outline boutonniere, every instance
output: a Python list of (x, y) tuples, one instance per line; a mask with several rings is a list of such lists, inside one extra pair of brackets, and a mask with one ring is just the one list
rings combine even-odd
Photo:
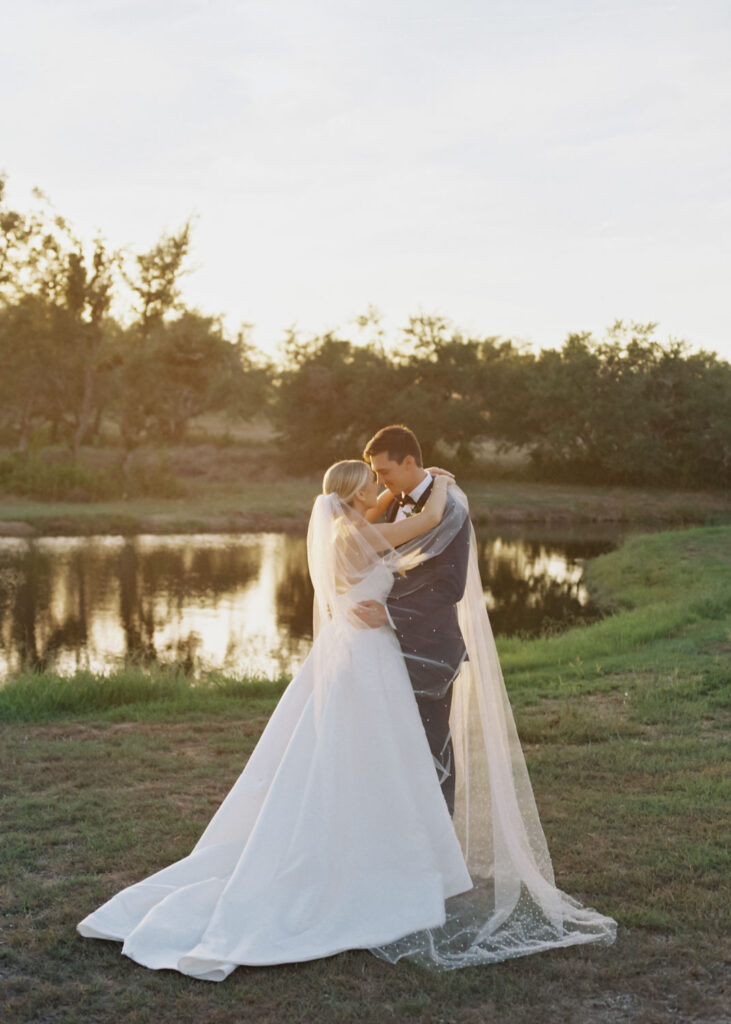
[(405, 517), (410, 517), (419, 514), (423, 509), (414, 505), (412, 506), (407, 506), (403, 508), (403, 513)]

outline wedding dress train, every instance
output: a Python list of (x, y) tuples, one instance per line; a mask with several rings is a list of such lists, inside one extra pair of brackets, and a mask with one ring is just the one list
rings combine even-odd
[[(309, 960), (349, 949), (384, 945), (408, 933), (444, 924), (446, 899), (470, 888), (472, 884), (440, 787), (398, 643), (390, 628), (331, 627), (322, 631), (311, 654), (282, 697), (245, 768), (189, 856), (122, 891), (77, 926), (83, 936), (124, 941), (123, 953), (149, 968), (171, 968), (199, 978), (221, 981), (239, 964), (260, 965)], [(383, 600), (391, 584), (391, 574), (383, 569), (372, 572), (359, 597)], [(315, 671), (322, 671), (320, 649), (327, 650), (328, 694), (318, 715), (314, 698)]]

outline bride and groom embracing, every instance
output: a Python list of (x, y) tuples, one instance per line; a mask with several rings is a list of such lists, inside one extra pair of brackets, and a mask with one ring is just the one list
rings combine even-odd
[(221, 981), (238, 966), (300, 962), (362, 947), (393, 963), (404, 956), (431, 968), (450, 969), (486, 963), (571, 944), (614, 940), (616, 923), (557, 889), (486, 612), (466, 498), (443, 470), (424, 471), (417, 438), (404, 426), (381, 429), (365, 448), (364, 459), (337, 463), (328, 470), (308, 527), (308, 562), (314, 588), (314, 638), (311, 652), (281, 698), (245, 768), (188, 856), (118, 893), (77, 925), (83, 936), (123, 941), (122, 952), (149, 968), (170, 968), (204, 980)]

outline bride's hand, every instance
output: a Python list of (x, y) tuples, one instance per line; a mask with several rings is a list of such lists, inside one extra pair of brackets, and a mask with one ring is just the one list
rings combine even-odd
[(384, 605), (374, 600), (365, 600), (355, 605), (352, 610), (353, 615), (364, 625), (370, 628), (378, 628), (387, 624), (389, 620)]
[(445, 476), (454, 481), (456, 476), (451, 472), (445, 469), (438, 467), (434, 466), (432, 467), (427, 467), (426, 471), (434, 476)]

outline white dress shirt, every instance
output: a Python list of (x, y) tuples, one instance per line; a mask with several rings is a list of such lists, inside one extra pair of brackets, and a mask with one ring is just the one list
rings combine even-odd
[[(428, 471), (425, 477), (409, 494), (416, 504), (433, 479), (433, 477)], [(399, 506), (394, 522), (400, 521), (407, 518), (404, 506)]]

